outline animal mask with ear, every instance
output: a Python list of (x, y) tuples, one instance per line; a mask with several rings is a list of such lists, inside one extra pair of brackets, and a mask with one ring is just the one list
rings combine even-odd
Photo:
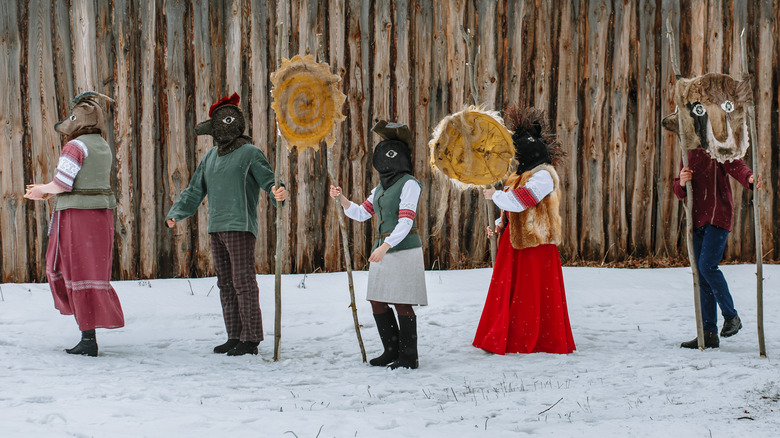
[(746, 106), (752, 102), (752, 91), (747, 80), (737, 81), (725, 74), (711, 73), (705, 75), (687, 79), (679, 79), (675, 87), (675, 99), (677, 110), (663, 119), (662, 126), (680, 136), (683, 149), (692, 150), (702, 147), (716, 160), (723, 162), (743, 158), (749, 145), (746, 118)]
[(79, 133), (106, 133), (106, 117), (103, 107), (98, 103), (98, 99), (103, 99), (113, 103), (115, 101), (108, 96), (92, 91), (87, 91), (76, 96), (71, 102), (71, 107), (70, 114), (64, 119), (55, 124), (55, 131), (69, 138)]

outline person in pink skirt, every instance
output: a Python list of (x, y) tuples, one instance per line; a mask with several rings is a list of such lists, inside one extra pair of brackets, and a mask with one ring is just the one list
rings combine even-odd
[(49, 241), (46, 256), (46, 271), (56, 307), (63, 315), (74, 315), (83, 338), (76, 346), (65, 351), (71, 354), (98, 356), (95, 328), (119, 328), (124, 326), (124, 316), (118, 296), (109, 281), (111, 275), (114, 232), (113, 211), (117, 206), (110, 182), (114, 158), (111, 148), (104, 138), (106, 118), (98, 99), (107, 97), (95, 92), (89, 91), (75, 97), (71, 103), (70, 115), (55, 125), (55, 130), (66, 138), (53, 180), (46, 184), (32, 184), (27, 187), (25, 198), (43, 202), (56, 194), (55, 209), (49, 229)]

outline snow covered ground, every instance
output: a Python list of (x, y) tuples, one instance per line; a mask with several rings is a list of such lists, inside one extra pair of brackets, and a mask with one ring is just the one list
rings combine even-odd
[[(281, 361), (273, 362), (273, 276), (259, 276), (266, 337), (256, 357), (228, 357), (210, 352), (225, 336), (215, 278), (114, 282), (125, 310), (126, 328), (98, 331), (100, 358), (74, 357), (62, 351), (79, 341), (74, 320), (56, 312), (46, 284), (3, 284), (0, 305), (0, 437), (30, 437), (444, 437), (554, 436), (559, 437), (776, 437), (780, 432), (780, 320), (780, 266), (765, 266), (765, 323), (768, 358), (758, 356), (755, 313), (755, 266), (723, 266), (745, 326), (737, 336), (722, 340), (720, 349), (701, 352), (679, 349), (679, 343), (695, 336), (690, 270), (686, 268), (635, 270), (580, 268), (564, 268), (570, 314), (577, 351), (565, 356), (545, 354), (496, 356), (470, 346), (483, 304), (491, 270), (427, 272), (430, 306), (419, 309), (420, 369), (391, 371), (362, 363), (352, 323), (345, 273), (283, 276), (283, 328)], [(366, 272), (354, 273), (362, 332), (369, 358), (381, 349), (365, 294)]]

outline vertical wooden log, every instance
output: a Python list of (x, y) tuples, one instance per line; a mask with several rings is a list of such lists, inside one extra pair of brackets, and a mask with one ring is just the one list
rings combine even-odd
[[(141, 82), (146, 85), (140, 88), (140, 139), (139, 143), (140, 164), (140, 197), (139, 216), (140, 228), (139, 269), (141, 278), (151, 278), (159, 276), (156, 260), (159, 254), (157, 240), (158, 224), (163, 218), (158, 217), (158, 199), (156, 195), (157, 173), (157, 165), (156, 158), (160, 145), (157, 139), (157, 99), (157, 89), (155, 85), (157, 76), (156, 63), (156, 34), (157, 0), (147, 0), (139, 10), (141, 38), (140, 74)], [(171, 204), (165, 204), (163, 209), (166, 213)]]
[[(658, 169), (656, 179), (657, 183), (658, 197), (655, 221), (655, 253), (660, 256), (679, 257), (681, 252), (678, 242), (680, 238), (680, 203), (674, 195), (672, 189), (674, 179), (679, 175), (679, 161), (675, 146), (677, 139), (676, 135), (666, 130), (661, 130), (661, 144), (659, 148), (657, 157)], [(670, 48), (668, 38), (661, 38), (661, 75), (662, 93), (661, 118), (675, 110), (674, 91), (675, 76), (667, 54), (672, 50), (679, 51), (679, 47)], [(663, 0), (661, 13), (662, 21), (671, 15), (673, 29), (679, 36), (680, 18), (679, 0)]]
[(31, 280), (25, 267), (28, 265), (27, 234), (24, 228), (25, 220), (25, 181), (23, 172), (24, 152), (23, 139), (24, 131), (22, 115), (20, 64), (20, 56), (22, 48), (19, 32), (16, 2), (0, 2), (0, 53), (4, 53), (0, 60), (0, 148), (3, 152), (0, 156), (0, 278), (2, 282), (23, 282)]
[(629, 73), (632, 31), (635, 27), (633, 2), (626, 0), (617, 0), (614, 4), (614, 17), (615, 27), (612, 69), (611, 100), (611, 116), (612, 122), (608, 147), (609, 172), (607, 189), (608, 199), (608, 216), (611, 224), (607, 228), (607, 243), (606, 256), (608, 260), (621, 260), (625, 258), (627, 251), (628, 229), (626, 210), (626, 177), (629, 104)]
[[(578, 255), (577, 208), (579, 152), (579, 129), (578, 106), (579, 76), (578, 64), (579, 52), (579, 27), (581, 10), (580, 5), (573, 2), (566, 2), (561, 13), (561, 28), (558, 61), (557, 102), (555, 130), (567, 156), (557, 169), (560, 175), (562, 194), (561, 210), (563, 237), (561, 247), (564, 259), (573, 259)], [(514, 68), (522, 68), (518, 65)]]
[[(186, 137), (185, 132), (186, 115), (184, 57), (184, 20), (185, 6), (182, 0), (164, 0), (163, 7), (166, 19), (166, 39), (165, 56), (166, 82), (165, 99), (168, 123), (165, 142), (167, 152), (168, 198), (169, 206), (173, 204), (188, 185), (190, 174), (188, 166)], [(177, 225), (173, 240), (174, 265), (173, 274), (178, 277), (189, 277), (191, 272), (191, 232), (187, 222)]]
[[(241, 46), (241, 27), (242, 17), (241, 0), (230, 0), (226, 5), (225, 30), (225, 63), (227, 95), (231, 95), (234, 92), (241, 94), (242, 90), (242, 69)], [(246, 97), (242, 95), (242, 100)]]
[(762, 236), (761, 245), (765, 250), (773, 246), (774, 236), (777, 232), (777, 226), (773, 225), (774, 211), (771, 188), (778, 185), (772, 183), (772, 169), (778, 167), (778, 159), (772, 160), (773, 129), (772, 124), (772, 100), (773, 76), (778, 70), (777, 66), (779, 55), (775, 41), (780, 23), (780, 15), (777, 3), (769, 0), (762, 0), (760, 4), (760, 10), (758, 26), (758, 38), (757, 42), (760, 49), (755, 51), (757, 62), (754, 84), (755, 88), (757, 114), (757, 139), (751, 146), (751, 154), (755, 154), (757, 158), (753, 165), (753, 173), (761, 175), (764, 181), (764, 190), (753, 192), (753, 198), (761, 196), (760, 205), (760, 229), (758, 235)]
[[(288, 244), (282, 245), (281, 254), (282, 272), (287, 273), (294, 272), (293, 258), (291, 255), (291, 248), (293, 248), (295, 236), (293, 225), (292, 208), (283, 208), (281, 211), (282, 218), (281, 231), (282, 237)], [(298, 190), (297, 182), (291, 170), (292, 166), (292, 159), (293, 155), (288, 148), (284, 146), (280, 140), (278, 135), (275, 135), (276, 143), (274, 156), (281, 153), (281, 158), (276, 160), (277, 164), (281, 162), (281, 169), (274, 168), (275, 173), (279, 174), (281, 181), (286, 184), (289, 193), (294, 193)], [(277, 7), (276, 23), (290, 23), (292, 20), (292, 12), (290, 0), (279, 0)], [(289, 59), (293, 56), (290, 53), (290, 35), (291, 29), (285, 25), (285, 30), (281, 37), (281, 57)], [(275, 70), (279, 68), (281, 64), (277, 63)], [(277, 225), (277, 234), (280, 227)]]
[[(432, 129), (432, 124), (438, 122), (430, 120), (430, 113), (432, 66), (433, 5), (431, 0), (416, 0), (412, 5), (413, 16), (412, 33), (416, 37), (412, 44), (413, 55), (417, 61), (414, 66), (413, 75), (415, 79), (412, 95), (412, 109), (414, 122), (413, 129), (413, 138), (414, 144), (412, 155), (414, 174), (424, 184), (418, 205), (424, 207), (428, 205), (431, 197), (431, 184), (426, 182), (430, 181), (430, 168), (428, 162), (428, 134)], [(429, 215), (417, 214), (418, 231), (423, 242), (427, 242), (429, 238)], [(430, 266), (431, 255), (425, 252), (424, 257), (426, 266)]]
[[(329, 63), (332, 71), (342, 78), (340, 86), (345, 95), (349, 92), (346, 86), (347, 79), (346, 74), (346, 7), (345, 0), (334, 0), (328, 6), (328, 31)], [(340, 234), (339, 222), (342, 209), (338, 202), (330, 201), (327, 205), (325, 218), (324, 255), (324, 270), (329, 271), (338, 271), (346, 263), (345, 269), (351, 269), (351, 259), (342, 261), (342, 251), (349, 253), (349, 242), (345, 224), (344, 232)], [(329, 148), (327, 156), (328, 170), (331, 184), (339, 186), (348, 182), (349, 169), (343, 166), (348, 162), (344, 158), (344, 154), (349, 152), (344, 122), (336, 126), (335, 132), (336, 142)], [(339, 241), (340, 235), (343, 239), (343, 247), (340, 251)]]
[(583, 227), (580, 231), (580, 244), (582, 257), (588, 260), (602, 260), (605, 251), (604, 164), (604, 146), (607, 134), (605, 120), (608, 81), (607, 76), (609, 67), (607, 45), (609, 40), (610, 18), (612, 12), (611, 3), (604, 0), (590, 2), (588, 10), (588, 57), (585, 74), (585, 95), (583, 137), (584, 144), (582, 168), (582, 219)]
[[(29, 100), (28, 105), (29, 120), (27, 124), (30, 137), (29, 141), (33, 160), (31, 180), (37, 183), (50, 182), (54, 175), (60, 148), (60, 139), (53, 127), (59, 118), (57, 108), (53, 66), (51, 16), (51, 3), (46, 0), (32, 0), (29, 5), (28, 46), (28, 77), (27, 84)], [(47, 230), (53, 201), (33, 203), (36, 232), (34, 242), (29, 242), (33, 247), (33, 261), (30, 265), (33, 271), (33, 279), (45, 279), (45, 259)]]
[(394, 75), (395, 75), (395, 110), (393, 113), (392, 118), (396, 121), (410, 125), (411, 121), (410, 98), (410, 46), (409, 7), (408, 0), (398, 0), (394, 2), (395, 12), (394, 18), (395, 26), (395, 45), (396, 49)]
[[(651, 255), (652, 233), (652, 202), (654, 195), (654, 183), (656, 152), (656, 143), (659, 137), (658, 115), (658, 55), (656, 43), (656, 23), (658, 19), (655, 0), (641, 0), (639, 7), (639, 41), (637, 85), (637, 95), (642, 97), (638, 99), (637, 118), (638, 116), (637, 128), (636, 163), (634, 177), (634, 186), (631, 198), (631, 250), (637, 257), (646, 257)], [(661, 193), (657, 195), (669, 197), (671, 193)]]
[[(522, 82), (523, 75), (528, 66), (523, 57), (529, 55), (524, 51), (523, 38), (524, 34), (527, 29), (526, 21), (529, 10), (533, 13), (533, 5), (526, 1), (520, 0), (509, 0), (507, 6), (507, 40), (509, 56), (507, 64), (507, 77), (505, 83), (506, 105), (516, 106), (521, 103), (522, 90), (529, 84)], [(565, 28), (562, 22), (561, 33), (572, 34), (572, 27)], [(571, 10), (572, 2), (565, 2), (562, 7)], [(561, 44), (568, 43), (564, 40), (561, 34)], [(545, 39), (550, 37), (546, 34)]]
[(57, 98), (57, 110), (58, 118), (63, 117), (68, 113), (70, 100), (74, 97), (74, 90), (71, 34), (69, 0), (54, 0), (53, 11), (53, 42), (54, 46), (53, 55), (53, 59), (55, 66), (55, 78)]
[[(418, 127), (414, 129), (417, 134), (427, 136), (426, 141), (430, 139), (429, 132), (444, 117), (448, 114), (449, 99), (448, 74), (448, 65), (444, 62), (432, 62), (432, 75), (430, 113), (431, 128), (424, 131)], [(434, 222), (439, 222), (439, 215), (455, 215), (453, 210), (460, 211), (458, 203), (449, 202), (449, 194), (451, 185), (447, 179), (438, 177), (432, 173), (429, 180), (422, 181), (423, 185), (428, 187), (430, 194), (428, 205), (419, 205), (417, 214), (432, 218)], [(423, 245), (423, 252), (429, 254), (429, 267), (437, 266), (441, 268), (445, 254), (455, 255), (460, 253), (459, 246), (459, 233), (454, 240), (446, 238), (447, 230), (443, 223), (447, 220), (442, 220), (443, 224), (441, 229), (435, 234), (428, 230), (430, 237)], [(433, 35), (432, 57), (436, 60), (447, 60), (447, 34), (448, 18), (450, 2), (433, 2)], [(444, 211), (439, 211), (437, 206), (444, 205), (448, 208)], [(407, 36), (407, 44), (410, 42)]]
[[(194, 111), (196, 124), (207, 120), (210, 106), (223, 96), (216, 96), (214, 91), (213, 76), (214, 78), (211, 50), (209, 14), (209, 2), (193, 2), (191, 6), (193, 17), (193, 39), (192, 43), (195, 87), (194, 93), (195, 103)], [(195, 245), (195, 266), (199, 267), (200, 271), (207, 275), (213, 272), (213, 263), (210, 250), (210, 237), (208, 233), (208, 198), (206, 198), (198, 210), (195, 219), (198, 232)], [(196, 163), (200, 163), (207, 153), (213, 146), (212, 137), (204, 135), (195, 137), (196, 146)]]
[(97, 68), (96, 21), (94, 0), (73, 0), (71, 4), (71, 27), (73, 58), (73, 71), (76, 94), (90, 90), (100, 91), (97, 84), (98, 73)]
[[(250, 103), (251, 123), (251, 134), (253, 142), (270, 158), (269, 138), (271, 134), (270, 123), (268, 117), (274, 114), (270, 107), (270, 92), (268, 80), (270, 74), (268, 64), (270, 47), (268, 6), (264, 0), (252, 0), (252, 12), (250, 41), (251, 63)], [(271, 225), (268, 212), (272, 209), (268, 196), (261, 195), (258, 206), (258, 232), (255, 256), (256, 269), (262, 273), (271, 272), (271, 241), (270, 237)]]
[(553, 5), (549, 2), (539, 2), (536, 12), (535, 35), (535, 44), (536, 50), (534, 54), (534, 80), (533, 84), (534, 92), (534, 107), (542, 109), (550, 118), (551, 114), (550, 111), (555, 109), (550, 106), (553, 92), (551, 89), (551, 84), (553, 71), (553, 46), (554, 42), (550, 34), (553, 27)]
[[(377, 2), (374, 6), (373, 16), (374, 20), (374, 45), (377, 49), (374, 53), (372, 89), (373, 103), (371, 114), (372, 118), (371, 125), (378, 120), (391, 120), (391, 94), (391, 79), (390, 58), (394, 40), (394, 32), (390, 10), (390, 2)], [(371, 142), (371, 146), (376, 143)]]

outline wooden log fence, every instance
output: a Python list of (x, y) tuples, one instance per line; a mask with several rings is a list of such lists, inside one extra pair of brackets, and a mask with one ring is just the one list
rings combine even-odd
[[(427, 165), (427, 141), (439, 120), (471, 100), (461, 28), (473, 31), (480, 46), (476, 63), (479, 100), (496, 109), (520, 103), (545, 108), (568, 154), (561, 166), (564, 240), (560, 247), (564, 262), (616, 262), (647, 258), (685, 259), (684, 213), (670, 189), (679, 165), (674, 136), (660, 129), (661, 118), (675, 109), (664, 21), (671, 12), (684, 77), (717, 70), (741, 78), (739, 31), (745, 27), (749, 75), (753, 75), (758, 142), (752, 142), (746, 163), (756, 154), (766, 190), (762, 195), (760, 225), (765, 262), (780, 261), (780, 193), (780, 117), (780, 4), (772, 1), (690, 0), (394, 0), (368, 2), (360, 0), (12, 0), (0, 2), (0, 282), (44, 281), (47, 228), (53, 203), (24, 202), (24, 185), (51, 179), (62, 144), (52, 125), (67, 114), (71, 97), (90, 88), (117, 99), (107, 110), (112, 121), (108, 136), (115, 149), (117, 198), (114, 279), (212, 276), (205, 205), (173, 233), (162, 224), (166, 212), (185, 187), (212, 140), (194, 136), (194, 125), (205, 118), (210, 103), (237, 91), (250, 126), (247, 133), (273, 164), (281, 153), (282, 177), (292, 194), (281, 232), (285, 243), (283, 273), (344, 270), (335, 207), (327, 198), (328, 166), (350, 199), (364, 200), (378, 181), (370, 161), (377, 139), (369, 129), (380, 117), (406, 123), (412, 128), (415, 175), (425, 183), (418, 215), (427, 268), (443, 269), (488, 266), (491, 255), (483, 231), (488, 219), (478, 190), (459, 192), (433, 177)], [(315, 52), (315, 36), (321, 33), (325, 52), (347, 98), (332, 164), (324, 152), (276, 150), (269, 75), (275, 68), (275, 22), (288, 23), (281, 43), (284, 57)], [(755, 261), (752, 193), (734, 184), (734, 227), (727, 244), (726, 261)], [(274, 210), (263, 193), (259, 208), (260, 231), (256, 261), (258, 273), (273, 273)], [(347, 227), (355, 270), (367, 265), (374, 227), (350, 221)], [(449, 207), (441, 232), (433, 234), (435, 207), (443, 196)]]

